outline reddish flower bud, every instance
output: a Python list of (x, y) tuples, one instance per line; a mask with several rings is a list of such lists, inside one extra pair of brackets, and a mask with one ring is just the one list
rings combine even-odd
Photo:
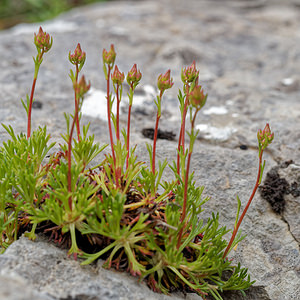
[(77, 65), (75, 64), (83, 65), (85, 61), (86, 57), (86, 53), (82, 51), (80, 44), (78, 42), (78, 44), (73, 54), (72, 55), (70, 51), (69, 54), (69, 60), (72, 64)]
[(116, 53), (114, 49), (114, 45), (112, 43), (111, 46), (110, 51), (108, 51), (105, 49), (103, 49), (102, 58), (103, 56), (103, 62), (109, 65), (113, 65), (115, 61), (116, 55)]
[(159, 90), (162, 91), (163, 91), (172, 87), (174, 83), (173, 82), (173, 78), (170, 77), (170, 69), (164, 74), (160, 74), (158, 78), (157, 85)]
[(124, 73), (121, 73), (118, 68), (117, 65), (116, 65), (113, 72), (111, 76), (111, 78), (114, 84), (121, 85), (123, 82), (125, 78), (125, 77)]
[(205, 105), (207, 98), (208, 95), (207, 94), (205, 95), (203, 90), (201, 86), (199, 85), (198, 85), (194, 87), (194, 88), (191, 92), (189, 96), (189, 100), (191, 104), (195, 107), (200, 109), (201, 108)]
[(77, 96), (77, 98), (83, 98), (83, 96), (89, 91), (91, 84), (89, 83), (88, 85), (86, 82), (84, 75), (83, 75), (78, 83), (76, 81), (73, 86)]
[(128, 72), (127, 79), (126, 77), (127, 82), (130, 86), (134, 84), (137, 85), (141, 79), (142, 78), (142, 74), (141, 74), (140, 70), (137, 69), (137, 65), (135, 64), (134, 64), (130, 71)]
[(268, 123), (267, 123), (263, 131), (261, 130), (258, 131), (257, 136), (259, 144), (262, 147), (263, 151), (272, 141), (274, 137), (274, 133), (272, 133)]
[(199, 76), (199, 72), (196, 68), (196, 65), (194, 60), (193, 63), (189, 67), (182, 69), (181, 76), (182, 81), (185, 83), (191, 83)]
[(34, 33), (34, 44), (35, 44), (37, 49), (39, 50), (39, 49), (43, 51), (44, 52), (48, 52), (52, 46), (53, 40), (53, 38), (47, 33), (43, 31), (41, 27), (40, 26), (38, 34)]

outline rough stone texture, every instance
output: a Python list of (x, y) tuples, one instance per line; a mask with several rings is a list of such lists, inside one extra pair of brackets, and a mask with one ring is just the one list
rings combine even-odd
[[(11, 290), (13, 282), (19, 294), (19, 288), (24, 287), (24, 281), (30, 287), (38, 292), (34, 292), (41, 298), (31, 298), (32, 295), (23, 293), (22, 297), (17, 293), (8, 299), (1, 288), (0, 299), (25, 300), (37, 299), (44, 300), (67, 300), (119, 300), (134, 299), (167, 300), (171, 298), (167, 296), (153, 293), (145, 284), (138, 283), (137, 278), (129, 277), (127, 274), (110, 270), (103, 270), (102, 265), (102, 261), (98, 261), (97, 265), (83, 267), (76, 261), (67, 257), (66, 252), (51, 244), (42, 238), (38, 238), (36, 242), (31, 242), (26, 238), (22, 237), (8, 249), (4, 255), (0, 256), (0, 260), (1, 274), (5, 274), (5, 279), (9, 284)], [(192, 300), (202, 299), (196, 295), (191, 294), (185, 299)], [(172, 295), (172, 299), (182, 299), (182, 296)], [(16, 280), (16, 274), (22, 277), (22, 281)]]
[(33, 289), (33, 287), (29, 286), (28, 287), (28, 282), (25, 281), (22, 277), (15, 274), (12, 274), (8, 275), (1, 275), (0, 278), (0, 299), (11, 300), (53, 300), (53, 298), (48, 296), (44, 293), (40, 293)]
[[(68, 52), (80, 42), (87, 55), (86, 65), (83, 70), (96, 90), (104, 90), (105, 85), (100, 58), (102, 49), (114, 42), (117, 53), (117, 63), (121, 70), (127, 72), (135, 62), (143, 72), (142, 86), (149, 85), (154, 86), (159, 73), (171, 68), (176, 87), (166, 92), (163, 104), (160, 129), (178, 133), (179, 112), (176, 93), (180, 85), (180, 67), (188, 65), (195, 59), (200, 69), (200, 79), (209, 96), (206, 106), (200, 114), (197, 122), (201, 131), (196, 145), (192, 163), (196, 181), (206, 186), (205, 193), (212, 197), (202, 217), (208, 218), (212, 210), (220, 211), (221, 223), (230, 227), (234, 224), (236, 204), (235, 198), (238, 193), (244, 206), (255, 183), (257, 168), (256, 133), (268, 121), (275, 132), (275, 140), (265, 155), (267, 172), (276, 166), (281, 177), (286, 179), (290, 185), (289, 194), (284, 195), (286, 205), (282, 214), (276, 214), (265, 200), (257, 193), (241, 228), (248, 236), (231, 256), (234, 260), (249, 268), (249, 272), (256, 281), (254, 288), (245, 299), (265, 299), (280, 300), (299, 299), (300, 289), (299, 218), (300, 201), (298, 196), (300, 180), (298, 166), (300, 162), (300, 101), (300, 70), (300, 14), (299, 1), (238, 1), (160, 0), (162, 1), (108, 2), (74, 10), (42, 25), (54, 38), (53, 49), (46, 55), (40, 71), (35, 98), (42, 103), (42, 108), (33, 110), (33, 126), (46, 125), (54, 140), (61, 142), (60, 134), (65, 127), (62, 111), (73, 111), (73, 97), (68, 71), (71, 66), (67, 59)], [(60, 299), (95, 299), (95, 293), (113, 295), (114, 299), (130, 299), (135, 292), (138, 298), (160, 299), (158, 295), (152, 293), (128, 276), (110, 271), (79, 267), (78, 263), (67, 259), (64, 252), (42, 242), (34, 243), (20, 239), (1, 258), (1, 275), (5, 271), (5, 280), (14, 277), (21, 289), (25, 281), (40, 293), (47, 293)], [(0, 121), (12, 125), (17, 132), (25, 131), (25, 114), (19, 101), (30, 91), (33, 72), (32, 55), (36, 54), (32, 41), (39, 24), (29, 25), (20, 25), (0, 33), (0, 82), (1, 92)], [(148, 161), (144, 143), (149, 140), (142, 135), (142, 128), (154, 127), (154, 105), (151, 99), (151, 89), (140, 87), (140, 96), (145, 101), (134, 109), (132, 143), (138, 144), (137, 153), (142, 161)], [(99, 142), (108, 142), (106, 124), (103, 120), (84, 116), (82, 122), (92, 121), (91, 131)], [(175, 159), (176, 141), (158, 140), (158, 158)], [(77, 276), (68, 275), (70, 286), (63, 285), (58, 290), (50, 283), (64, 281), (67, 270), (60, 274), (55, 266), (58, 259)], [(70, 289), (90, 280), (93, 287), (82, 290), (88, 298), (80, 297), (80, 289)], [(107, 276), (113, 284), (113, 291), (100, 281)], [(0, 127), (0, 141), (7, 140), (7, 134)], [(286, 168), (277, 167), (290, 160), (295, 161)], [(43, 280), (33, 280), (30, 274), (38, 274)], [(166, 170), (165, 177), (170, 178), (171, 172)], [(24, 299), (29, 299), (24, 288)], [(223, 299), (233, 299), (231, 294)], [(51, 278), (45, 270), (51, 270)], [(18, 259), (19, 255), (27, 260)], [(125, 125), (125, 113), (122, 117)], [(235, 299), (241, 299), (240, 293)], [(26, 271), (29, 265), (31, 272)]]
[[(300, 166), (292, 163), (286, 168), (280, 168), (279, 171), (280, 176), (286, 179), (289, 184), (289, 189), (288, 189), (284, 198), (285, 200), (285, 208), (283, 212), (283, 217), (289, 225), (289, 229), (291, 233), (294, 237), (297, 242), (300, 243), (300, 217), (299, 219), (300, 211)], [(299, 264), (297, 271), (300, 272), (300, 266)]]

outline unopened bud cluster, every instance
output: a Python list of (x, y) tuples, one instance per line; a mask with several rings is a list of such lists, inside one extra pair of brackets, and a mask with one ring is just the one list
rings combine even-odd
[(73, 54), (72, 55), (70, 51), (69, 54), (69, 61), (74, 65), (83, 65), (85, 61), (86, 57), (86, 53), (83, 51), (82, 50), (80, 45), (79, 42)]
[(78, 98), (83, 98), (85, 94), (89, 91), (91, 84), (87, 84), (84, 76), (84, 74), (79, 81), (80, 82), (75, 82), (73, 85), (75, 91)]
[(103, 49), (102, 57), (103, 59), (104, 64), (106, 64), (112, 66), (113, 66), (116, 58), (116, 53), (114, 49), (114, 45), (112, 44), (109, 51), (108, 51), (105, 49)]
[(34, 33), (34, 44), (35, 44), (38, 51), (41, 51), (45, 53), (49, 51), (51, 49), (53, 41), (53, 38), (47, 33), (43, 31), (42, 27), (40, 27), (39, 30), (38, 34)]
[(171, 88), (174, 84), (173, 82), (173, 78), (170, 77), (170, 70), (169, 70), (164, 74), (160, 74), (158, 78), (157, 84), (158, 88), (161, 92), (163, 92), (167, 89)]
[(197, 79), (199, 75), (199, 70), (196, 69), (196, 65), (194, 60), (192, 64), (192, 65), (183, 69), (182, 70), (181, 75), (181, 79), (183, 83), (191, 83)]
[(117, 85), (122, 85), (123, 82), (125, 78), (125, 76), (123, 72), (120, 72), (120, 71), (117, 66), (118, 65), (116, 65), (113, 72), (111, 76), (112, 82)]
[(135, 85), (137, 85), (141, 79), (142, 78), (142, 74), (141, 74), (140, 70), (137, 69), (137, 65), (135, 63), (128, 73), (126, 78), (127, 82), (130, 86)]
[(199, 109), (200, 109), (205, 105), (208, 95), (209, 94), (204, 94), (204, 92), (202, 88), (202, 86), (198, 85), (197, 84), (191, 92), (189, 98), (190, 102), (192, 105), (193, 106)]
[(257, 138), (260, 146), (262, 149), (263, 150), (272, 142), (274, 137), (274, 133), (272, 133), (270, 127), (268, 122), (263, 130), (259, 130), (257, 134)]

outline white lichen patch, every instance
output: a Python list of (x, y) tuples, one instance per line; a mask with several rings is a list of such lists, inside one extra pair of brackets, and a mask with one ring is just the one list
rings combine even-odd
[[(91, 88), (86, 96), (81, 109), (82, 114), (89, 117), (98, 118), (107, 121), (107, 107), (106, 92), (92, 88)], [(143, 94), (135, 93), (133, 100), (133, 107), (139, 107), (146, 108), (146, 103), (153, 100), (155, 96), (155, 90), (151, 85), (147, 85), (143, 87)], [(128, 106), (129, 101), (127, 96), (124, 92), (121, 100), (120, 107), (124, 107)], [(112, 107), (112, 111), (115, 112), (116, 110), (116, 100), (115, 100)], [(120, 116), (123, 110), (120, 108)]]
[(98, 118), (102, 120), (107, 120), (107, 105), (106, 94), (104, 91), (98, 90), (91, 88), (87, 95), (86, 96), (84, 101), (82, 107), (81, 111), (84, 116), (90, 116), (88, 117)]
[(200, 132), (200, 136), (204, 138), (205, 139), (217, 141), (227, 141), (231, 136), (231, 135), (237, 131), (235, 128), (229, 127), (225, 127), (219, 128), (205, 124), (199, 124), (195, 126)]
[(286, 86), (290, 86), (294, 84), (295, 80), (292, 78), (283, 78), (281, 81), (282, 85)]
[(226, 107), (222, 106), (213, 106), (205, 110), (203, 110), (203, 114), (208, 115), (213, 115), (211, 114), (219, 115), (223, 115), (228, 113), (228, 111)]
[[(51, 32), (51, 34), (56, 33), (72, 32), (77, 30), (78, 29), (78, 25), (74, 22), (65, 21), (61, 20), (55, 20), (57, 21), (44, 22), (42, 26), (43, 30), (49, 33)], [(32, 35), (34, 31), (36, 33), (40, 25), (35, 23), (33, 24), (19, 24), (12, 28), (12, 33), (15, 35), (19, 35), (28, 34)]]

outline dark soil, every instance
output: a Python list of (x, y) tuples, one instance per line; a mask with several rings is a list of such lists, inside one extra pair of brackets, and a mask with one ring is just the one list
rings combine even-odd
[(260, 193), (263, 199), (264, 199), (268, 202), (269, 202), (272, 208), (275, 213), (280, 214), (283, 212), (285, 205), (284, 195), (288, 193), (289, 193), (289, 185), (285, 178), (280, 178), (279, 174), (278, 173), (279, 166), (275, 166), (277, 167), (274, 167), (267, 173), (266, 178), (264, 182), (260, 187)]
[[(176, 134), (175, 134), (171, 131), (165, 131), (158, 129), (157, 139), (164, 139), (172, 141), (176, 139), (175, 138)], [(154, 129), (152, 128), (144, 128), (142, 131), (143, 136), (145, 137), (153, 140), (154, 136)]]

